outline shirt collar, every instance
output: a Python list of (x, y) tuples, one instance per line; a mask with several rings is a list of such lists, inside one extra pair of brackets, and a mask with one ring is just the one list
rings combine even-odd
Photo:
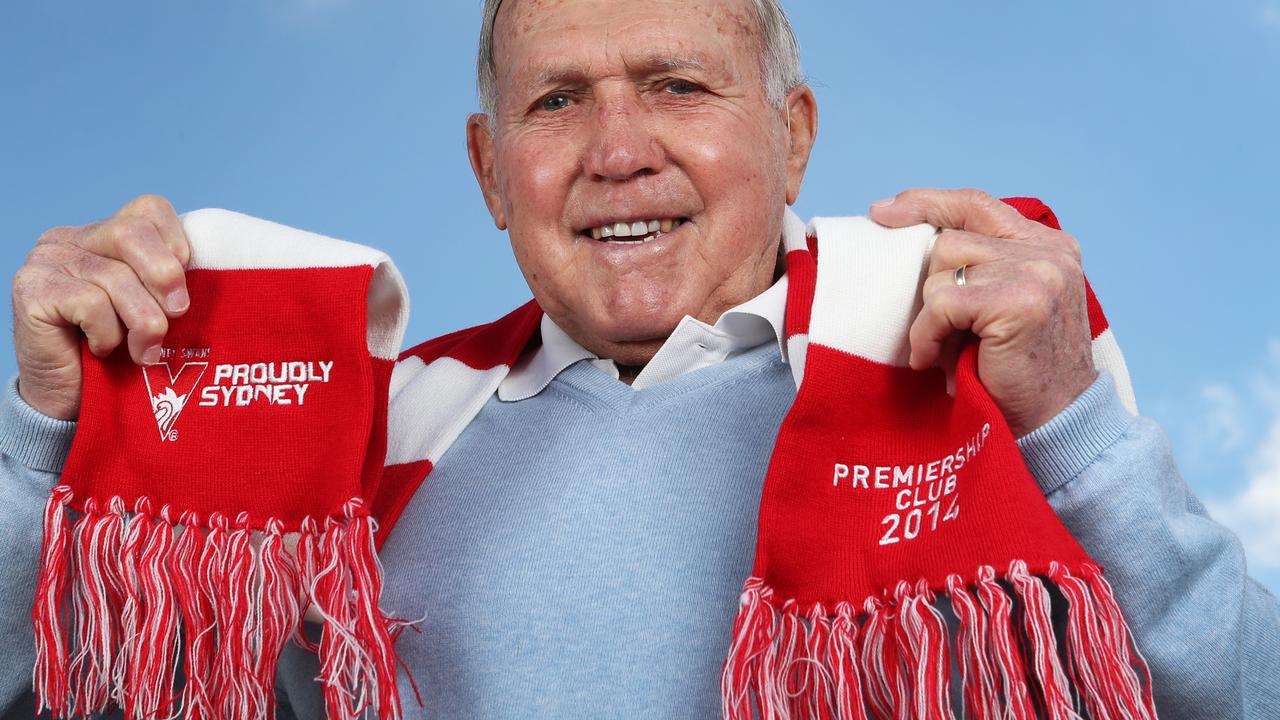
[(579, 360), (591, 359), (608, 372), (603, 363), (607, 362), (616, 378), (617, 370), (611, 361), (603, 361), (598, 356), (582, 347), (558, 326), (550, 317), (544, 313), (540, 325), (542, 344), (532, 351), (523, 353), (499, 385), (497, 392), (499, 399), (505, 401), (517, 401), (526, 399), (539, 393), (562, 371)]
[[(580, 360), (588, 359), (603, 371), (617, 378), (618, 370), (612, 360), (601, 358), (584, 348), (560, 328), (549, 316), (544, 314), (540, 326), (542, 342), (538, 348), (523, 354), (500, 384), (497, 391), (499, 399), (505, 401), (524, 400), (541, 392), (559, 373)], [(780, 354), (785, 361), (784, 317), (787, 292), (787, 277), (784, 275), (764, 292), (724, 312), (712, 327), (688, 315), (684, 317), (672, 336), (692, 330), (685, 325), (698, 326), (721, 337), (730, 344), (746, 350), (770, 339), (777, 341)], [(658, 353), (672, 341), (670, 337)]]
[[(731, 354), (754, 347), (772, 338), (776, 341), (782, 361), (787, 362), (785, 327), (785, 316), (788, 280), (784, 273), (773, 285), (754, 297), (722, 313), (713, 327), (686, 315), (656, 354), (653, 361), (642, 370), (635, 381), (642, 384), (646, 373), (672, 377), (685, 371), (683, 353), (672, 353), (692, 332), (715, 335)], [(620, 376), (616, 366), (611, 359), (602, 359), (576, 342), (544, 313), (540, 326), (542, 342), (539, 347), (522, 355), (498, 387), (497, 394), (501, 401), (519, 401), (537, 395), (561, 372), (578, 361), (586, 359), (614, 378)], [(784, 218), (785, 247), (804, 242), (804, 223), (787, 207)]]

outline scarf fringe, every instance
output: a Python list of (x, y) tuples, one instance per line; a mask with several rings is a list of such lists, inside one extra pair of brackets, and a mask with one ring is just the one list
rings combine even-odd
[(72, 539), (65, 515), (65, 504), (70, 495), (70, 489), (60, 485), (53, 492), (44, 512), (41, 559), (41, 571), (38, 575), (32, 617), (35, 634), (36, 661), (33, 671), (33, 689), (46, 707), (69, 708), (69, 651), (67, 639), (70, 624), (66, 604)]
[(956, 620), (953, 637), (933, 591), (924, 580), (904, 582), (864, 601), (861, 616), (849, 602), (838, 602), (830, 612), (817, 602), (805, 613), (794, 599), (780, 601), (760, 577), (749, 578), (744, 585), (721, 681), (724, 720), (798, 720), (803, 717), (824, 720), (953, 720), (951, 679), (953, 663), (959, 670), (965, 716), (977, 720), (1079, 720), (1086, 715), (1094, 720), (1155, 720), (1149, 673), (1099, 567), (1087, 562), (1072, 571), (1060, 563), (1052, 563), (1047, 577), (1068, 601), (1064, 662), (1050, 616), (1050, 592), (1045, 579), (1032, 575), (1024, 561), (1014, 560), (1001, 578), (991, 565), (979, 568), (971, 585), (955, 574), (947, 577), (945, 591)]
[[(289, 640), (321, 656), (320, 680), (331, 720), (371, 716), (384, 720), (399, 720), (403, 715), (396, 684), (398, 659), (393, 643), (408, 622), (384, 615), (378, 607), (383, 575), (374, 547), (376, 524), (359, 498), (346, 503), (341, 519), (325, 518), (323, 533), (316, 519), (303, 520), (296, 548), (287, 548), (282, 522), (271, 518), (261, 532), (251, 529), (246, 512), (233, 519), (213, 512), (202, 527), (198, 514), (185, 511), (175, 525), (166, 506), (155, 512), (149, 499), (139, 498), (129, 513), (120, 497), (111, 498), (104, 510), (95, 499), (86, 499), (83, 513), (72, 523), (66, 515), (73, 491), (61, 485), (52, 492), (44, 512), (44, 535), (32, 617), (37, 649), (32, 681), (39, 709), (61, 718), (106, 712), (114, 703), (129, 720), (274, 718), (276, 664)], [(325, 620), (319, 645), (305, 638), (302, 620), (311, 604)], [(180, 667), (186, 682), (179, 693), (176, 683)]]

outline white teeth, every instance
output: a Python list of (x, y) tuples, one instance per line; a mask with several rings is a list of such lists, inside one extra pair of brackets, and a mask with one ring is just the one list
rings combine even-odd
[(669, 232), (684, 223), (678, 219), (667, 218), (642, 221), (610, 223), (589, 229), (589, 233), (593, 239), (599, 240), (610, 238), (627, 238), (634, 237), (638, 239), (631, 241), (615, 240), (611, 242), (626, 242), (632, 244), (649, 241), (661, 234)]

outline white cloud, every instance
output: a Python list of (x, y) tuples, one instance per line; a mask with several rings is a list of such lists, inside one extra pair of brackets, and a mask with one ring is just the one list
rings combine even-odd
[(1202, 387), (1200, 395), (1206, 406), (1203, 428), (1205, 440), (1226, 450), (1235, 450), (1241, 447), (1247, 438), (1247, 429), (1245, 425), (1243, 403), (1238, 393), (1229, 386), (1221, 383), (1213, 383)]
[(1240, 537), (1246, 549), (1246, 555), (1252, 566), (1271, 569), (1280, 569), (1280, 416), (1272, 419), (1269, 429), (1264, 439), (1254, 450), (1248, 462), (1249, 479), (1247, 485), (1232, 497), (1208, 503), (1212, 516), (1235, 531)]
[(1217, 472), (1229, 472), (1228, 456), (1239, 458), (1239, 467), (1244, 473), (1244, 482), (1231, 491), (1207, 499), (1206, 503), (1213, 517), (1237, 533), (1245, 546), (1250, 565), (1252, 569), (1280, 570), (1280, 340), (1272, 340), (1268, 345), (1267, 361), (1263, 367), (1235, 383), (1213, 383), (1202, 389), (1201, 398), (1203, 402), (1199, 439), (1212, 445), (1219, 452), (1216, 458)]
[(1267, 2), (1262, 5), (1260, 12), (1260, 21), (1266, 27), (1280, 29), (1280, 3), (1274, 2)]

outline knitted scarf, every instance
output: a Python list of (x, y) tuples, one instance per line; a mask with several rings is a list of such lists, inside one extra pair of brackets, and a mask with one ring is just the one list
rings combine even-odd
[[(978, 381), (976, 342), (962, 350), (952, 391), (941, 370), (909, 370), (907, 330), (920, 305), (920, 287), (937, 229), (924, 225), (889, 231), (864, 218), (815, 219), (807, 228), (788, 211), (783, 238), (787, 269), (786, 350), (798, 394), (779, 431), (761, 499), (755, 563), (727, 638), (722, 690), (725, 719), (845, 718), (887, 720), (951, 718), (951, 662), (960, 669), (965, 709), (973, 718), (1155, 718), (1150, 678), (1102, 572), (1058, 520), (1025, 466), (1003, 415)], [(372, 362), (360, 403), (344, 403), (341, 420), (373, 431), (354, 440), (345, 469), (268, 460), (290, 451), (327, 459), (331, 447), (309, 447), (287, 431), (283, 414), (265, 415), (255, 430), (273, 438), (244, 457), (260, 465), (251, 472), (227, 472), (225, 455), (209, 459), (210, 471), (175, 484), (172, 466), (127, 460), (139, 449), (91, 419), (104, 408), (90, 390), (128, 386), (127, 356), (113, 375), (89, 372), (94, 360), (86, 351), (84, 411), (64, 477), (47, 508), (44, 554), (33, 619), (39, 643), (35, 684), (43, 705), (61, 717), (116, 702), (132, 717), (170, 716), (179, 622), (186, 637), (182, 708), (189, 717), (268, 717), (275, 659), (288, 636), (321, 655), (328, 717), (348, 718), (369, 710), (383, 718), (400, 717), (392, 640), (404, 624), (377, 611), (380, 571), (371, 547), (381, 545), (415, 491), (494, 392), (521, 354), (537, 346), (541, 309), (532, 301), (496, 321), (442, 336), (401, 353), (386, 384)], [(290, 335), (310, 352), (283, 353), (301, 364), (354, 340), (324, 332), (347, 324), (338, 308), (375, 323), (374, 295), (401, 297), (359, 281), (338, 301), (305, 292), (285, 321), (234, 338), (277, 350), (290, 347), (272, 332), (335, 311)], [(1112, 373), (1125, 404), (1136, 413), (1125, 364), (1091, 288), (1086, 287), (1095, 365)], [(176, 392), (223, 394), (217, 373), (255, 385), (251, 362), (218, 360), (213, 381), (197, 378)], [(256, 242), (299, 232), (236, 215), (237, 222), (205, 233), (215, 237), (253, 225)], [(1053, 212), (1033, 198), (1005, 200), (1029, 218), (1058, 228)], [(239, 312), (226, 301), (192, 324), (221, 323), (219, 312), (252, 321), (265, 306)], [(299, 631), (309, 605), (325, 628), (318, 647)], [(1069, 603), (1064, 633), (1056, 632), (1049, 613), (1051, 591)], [(275, 292), (251, 283), (220, 288), (209, 300)], [(166, 428), (157, 409), (148, 431), (163, 445)], [(312, 266), (316, 260), (287, 243), (281, 252)], [(365, 277), (383, 265), (379, 255), (360, 264)], [(67, 504), (84, 514), (71, 528), (63, 510)], [(183, 413), (184, 434), (205, 430)], [(170, 385), (186, 383), (170, 363)], [(194, 247), (192, 215), (183, 218)]]
[[(36, 642), (34, 681), (38, 702), (58, 717), (85, 716), (117, 705), (128, 718), (264, 718), (274, 716), (276, 664), (290, 638), (321, 657), (320, 677), (329, 718), (353, 718), (368, 710), (383, 718), (400, 717), (394, 639), (403, 624), (378, 610), (381, 580), (368, 504), (376, 496), (385, 452), (387, 389), (409, 311), (403, 281), (385, 253), (223, 210), (202, 210), (182, 217), (192, 251), (186, 281), (192, 307), (165, 334), (162, 363), (139, 369), (123, 347), (102, 361), (83, 348), (82, 410), (63, 474), (46, 507), (41, 565), (32, 615)], [(318, 643), (303, 633), (302, 618), (308, 614), (324, 622)]]

